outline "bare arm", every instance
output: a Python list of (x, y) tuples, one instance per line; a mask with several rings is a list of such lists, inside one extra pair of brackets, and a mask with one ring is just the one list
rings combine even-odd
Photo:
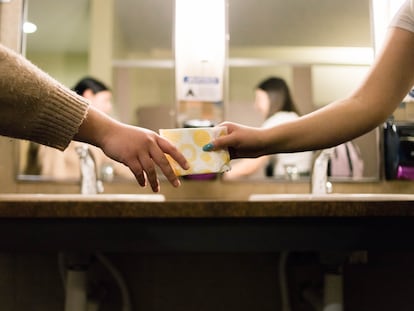
[(392, 113), (414, 83), (414, 33), (398, 28), (392, 28), (389, 34), (387, 42), (368, 75), (361, 85), (349, 97), (332, 103), (312, 113), (295, 120), (267, 129), (250, 128), (231, 123), (224, 123), (228, 128), (229, 135), (225, 136), (214, 141), (211, 146), (205, 148), (211, 150), (229, 147), (232, 158), (260, 156), (266, 154), (320, 149), (333, 146), (361, 135), (371, 130), (387, 119)]
[(269, 157), (267, 156), (257, 158), (253, 159), (245, 159), (241, 160), (237, 163), (234, 164), (229, 172), (226, 172), (223, 176), (225, 180), (232, 180), (248, 176), (253, 174), (265, 166), (269, 159)]

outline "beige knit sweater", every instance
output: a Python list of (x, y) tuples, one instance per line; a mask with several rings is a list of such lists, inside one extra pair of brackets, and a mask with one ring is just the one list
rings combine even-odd
[(62, 150), (66, 148), (78, 130), (87, 113), (88, 104), (87, 100), (73, 92), (52, 78), (20, 55), (0, 44), (0, 135), (29, 140)]

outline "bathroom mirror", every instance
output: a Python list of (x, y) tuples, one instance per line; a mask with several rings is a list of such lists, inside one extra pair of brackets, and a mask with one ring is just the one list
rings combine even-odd
[[(345, 95), (357, 85), (367, 71), (373, 57), (370, 15), (370, 0), (352, 0), (348, 1), (332, 0), (295, 0), (285, 1), (263, 0), (259, 2), (228, 0), (229, 60), (227, 95), (225, 119), (258, 127), (263, 120), (253, 108), (254, 88), (260, 81), (269, 76), (278, 76), (284, 78), (290, 87), (300, 112), (304, 114)], [(174, 0), (115, 0), (107, 1), (114, 8), (99, 20), (99, 0), (74, 0), (70, 1), (42, 0), (28, 0), (27, 19), (38, 26), (37, 32), (26, 36), (26, 57), (70, 88), (82, 77), (91, 73), (91, 50), (97, 50), (95, 37), (103, 36), (112, 43), (112, 51), (101, 51), (111, 55), (112, 62), (99, 64), (103, 68), (110, 68), (112, 74), (109, 78), (114, 100), (114, 115), (122, 121), (157, 130), (175, 126), (175, 110), (173, 44), (172, 36)], [(356, 140), (366, 162), (364, 180), (378, 179), (380, 158), (378, 133), (375, 131)], [(23, 142), (20, 147), (18, 179), (42, 179), (32, 167), (33, 155), (36, 151), (31, 144)], [(101, 34), (100, 23), (113, 25), (113, 35)], [(91, 21), (92, 13), (95, 19)]]

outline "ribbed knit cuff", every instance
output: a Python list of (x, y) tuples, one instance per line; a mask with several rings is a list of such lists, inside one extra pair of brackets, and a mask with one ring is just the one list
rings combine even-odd
[(39, 143), (56, 148), (63, 151), (68, 145), (78, 131), (79, 127), (86, 116), (88, 107), (88, 103), (86, 99), (69, 90), (58, 84), (57, 84), (55, 89), (51, 92), (45, 100), (48, 104), (46, 105), (41, 105), (41, 111), (38, 116), (37, 120), (33, 120), (34, 124), (33, 123), (32, 133), (33, 139)]

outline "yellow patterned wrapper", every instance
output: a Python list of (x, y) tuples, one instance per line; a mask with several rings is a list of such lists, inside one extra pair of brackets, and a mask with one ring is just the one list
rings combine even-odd
[(182, 169), (168, 154), (166, 155), (176, 175), (180, 176), (197, 174), (218, 173), (227, 172), (230, 168), (230, 157), (227, 150), (222, 150), (206, 152), (202, 149), (204, 145), (210, 142), (216, 138), (227, 134), (227, 127), (204, 127), (202, 128), (186, 128), (164, 129), (159, 130), (160, 135), (168, 140), (179, 149), (186, 158), (191, 167), (187, 170)]

